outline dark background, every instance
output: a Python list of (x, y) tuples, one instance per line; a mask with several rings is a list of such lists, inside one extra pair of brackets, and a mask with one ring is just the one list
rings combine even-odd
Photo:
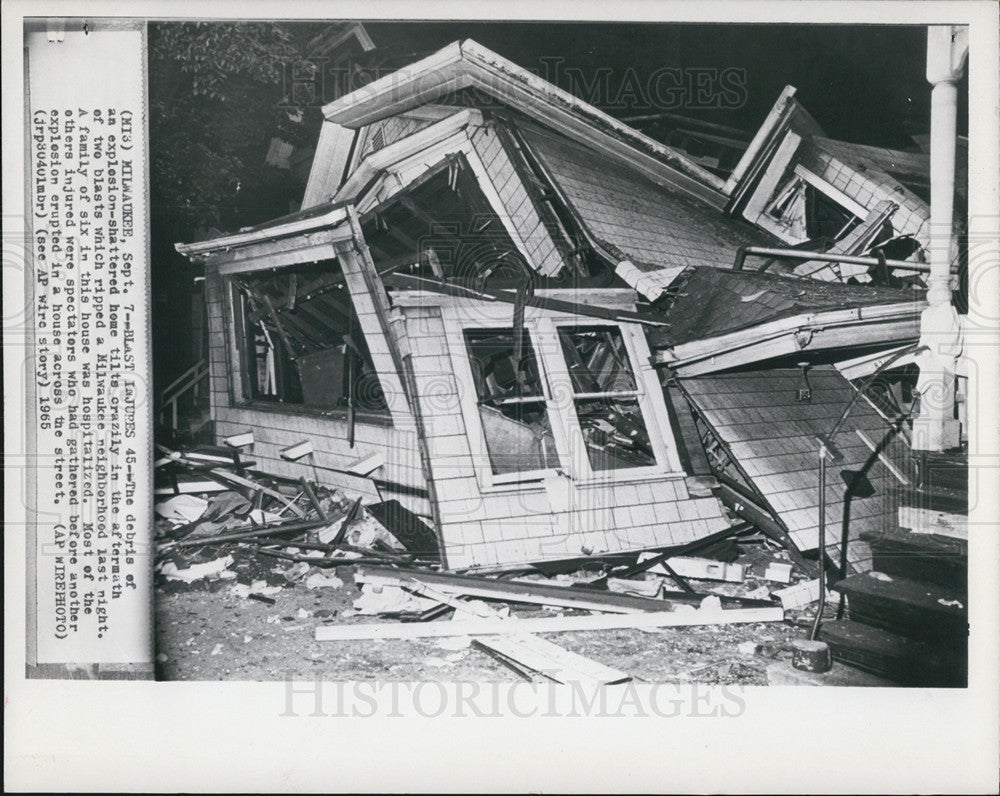
[[(288, 65), (294, 54), (310, 59), (309, 43), (329, 22), (201, 25), (150, 22), (150, 98), (154, 378), (159, 389), (196, 361), (199, 342), (192, 335), (192, 299), (198, 300), (194, 281), (200, 270), (179, 256), (172, 246), (281, 216), (295, 209), (304, 188), (301, 176), (263, 165), (268, 146), (276, 134), (307, 150), (319, 131), (322, 104), (337, 98), (333, 86), (325, 86), (325, 95), (303, 105), (301, 123), (289, 124)], [(377, 47), (373, 56), (383, 69), (417, 60), (456, 39), (471, 38), (524, 67), (550, 79), (555, 58), (561, 70), (574, 69), (588, 83), (603, 69), (612, 70), (608, 80), (614, 94), (633, 75), (641, 87), (661, 68), (742, 70), (744, 91), (738, 107), (677, 106), (670, 111), (754, 132), (785, 85), (796, 85), (799, 99), (830, 137), (857, 143), (914, 150), (912, 135), (929, 130), (930, 87), (925, 78), (926, 28), (922, 26), (633, 24), (593, 23), (365, 22), (365, 27)], [(626, 93), (624, 107), (612, 107), (614, 96), (595, 103), (614, 116), (625, 117), (661, 111)], [(960, 91), (959, 134), (967, 135), (967, 77)], [(270, 58), (274, 69), (256, 68)], [(206, 90), (203, 74), (216, 79)], [(569, 91), (569, 81), (561, 78), (559, 85)]]

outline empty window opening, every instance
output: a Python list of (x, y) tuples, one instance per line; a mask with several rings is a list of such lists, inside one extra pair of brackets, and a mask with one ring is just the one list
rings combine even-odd
[(455, 279), (486, 286), (489, 280), (517, 277), (524, 272), (523, 258), (481, 189), (464, 156), (456, 155), (448, 158), (416, 181), (414, 185), (385, 202), (362, 219), (363, 233), (379, 272), (398, 269), (402, 272), (437, 279)]
[(244, 397), (252, 400), (305, 406), (323, 410), (338, 410), (352, 408), (361, 413), (387, 415), (386, 402), (337, 260), (332, 260), (234, 277), (232, 281), (237, 340), (243, 365), (242, 381)]

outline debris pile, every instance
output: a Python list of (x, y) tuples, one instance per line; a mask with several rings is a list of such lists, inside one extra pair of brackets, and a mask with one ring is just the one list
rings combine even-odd
[[(654, 634), (681, 627), (723, 633), (728, 626), (786, 621), (802, 627), (815, 593), (813, 574), (789, 563), (789, 554), (744, 524), (684, 546), (604, 559), (591, 557), (555, 568), (550, 564), (490, 575), (442, 571), (432, 530), (395, 500), (364, 505), (335, 489), (304, 479), (294, 481), (263, 473), (224, 449), (202, 448), (182, 452), (165, 450), (158, 469), (165, 490), (156, 506), (158, 548), (156, 569), (160, 588), (170, 591), (227, 589), (234, 597), (274, 605), (282, 591), (294, 588), (328, 601), (318, 589), (341, 589), (339, 610), (299, 610), (301, 619), (309, 620), (316, 642), (343, 642), (388, 639), (431, 639), (451, 654), (425, 657), (426, 666), (449, 666), (473, 649), (528, 679), (608, 684), (631, 680), (631, 674), (535, 635), (579, 631), (641, 631)], [(763, 638), (732, 649), (730, 656), (693, 665), (682, 677), (721, 677), (752, 671), (740, 662), (741, 654), (774, 658), (789, 651)], [(200, 481), (223, 487), (196, 492), (168, 487)]]
[[(157, 574), (162, 585), (215, 590), (228, 582), (239, 596), (271, 603), (278, 590), (302, 583), (308, 589), (343, 586), (343, 582), (329, 569), (346, 564), (385, 564), (412, 565), (437, 561), (436, 549), (426, 541), (432, 532), (394, 500), (362, 507), (360, 499), (350, 500), (339, 491), (301, 479), (296, 482), (248, 469), (254, 463), (241, 461), (235, 451), (227, 457), (224, 449), (204, 447), (182, 452), (160, 449), (167, 455), (157, 463), (158, 492), (167, 495), (156, 503)], [(395, 522), (396, 536), (382, 524)], [(194, 483), (206, 488), (196, 493)]]

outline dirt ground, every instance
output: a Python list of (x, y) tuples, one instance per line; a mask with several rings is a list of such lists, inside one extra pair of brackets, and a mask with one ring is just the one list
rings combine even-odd
[[(318, 625), (397, 621), (371, 616), (351, 616), (353, 603), (361, 594), (350, 565), (323, 570), (328, 577), (335, 573), (344, 583), (339, 587), (307, 588), (304, 577), (290, 583), (285, 576), (289, 565), (271, 558), (260, 561), (236, 561), (237, 579), (203, 579), (189, 584), (156, 576), (157, 671), (159, 679), (259, 681), (321, 677), (325, 680), (418, 680), (517, 682), (521, 676), (474, 647), (459, 648), (452, 638), (433, 639), (318, 642), (313, 637)], [(545, 639), (626, 673), (638, 682), (768, 685), (767, 665), (791, 658), (786, 646), (792, 639), (806, 637), (807, 614), (788, 611), (784, 622), (667, 628), (648, 631), (630, 629), (545, 634)], [(763, 560), (780, 560), (780, 554), (759, 543), (741, 546), (740, 560), (750, 573), (742, 584), (691, 580), (697, 592), (739, 596), (783, 587), (755, 577)], [(272, 590), (263, 600), (244, 596), (238, 585), (264, 577)], [(513, 613), (520, 617), (551, 615), (550, 611), (519, 607)]]

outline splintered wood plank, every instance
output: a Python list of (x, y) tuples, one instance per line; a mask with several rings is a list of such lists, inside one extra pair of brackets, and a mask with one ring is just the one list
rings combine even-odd
[(419, 571), (408, 571), (389, 568), (373, 567), (358, 569), (355, 574), (355, 582), (408, 587), (413, 585), (429, 586), (448, 596), (466, 596), (520, 603), (575, 608), (614, 613), (634, 613), (666, 610), (671, 606), (665, 601), (603, 591), (591, 590), (533, 582), (524, 582)]
[(511, 618), (500, 623), (492, 619), (484, 619), (422, 623), (375, 623), (318, 626), (314, 637), (318, 641), (369, 640), (374, 639), (410, 639), (455, 636), (497, 636), (521, 633), (545, 633), (717, 625), (781, 621), (785, 618), (783, 608), (774, 607), (724, 610), (687, 610), (625, 615), (604, 615), (545, 617), (521, 619)]
[(299, 517), (305, 517), (305, 513), (283, 494), (264, 485), (222, 469), (215, 469), (210, 472), (215, 477), (263, 493), (280, 501), (290, 510)]
[(630, 675), (573, 652), (544, 639), (528, 634), (518, 634), (509, 636), (487, 636), (475, 639), (473, 644), (509, 659), (525, 669), (539, 673), (558, 683), (568, 683), (577, 682), (594, 685), (607, 685), (625, 682), (631, 679)]
[[(475, 640), (474, 644), (518, 671), (528, 670), (539, 673), (550, 679), (560, 683), (580, 682), (596, 686), (623, 682), (632, 678), (625, 673), (611, 668), (545, 640), (526, 633), (520, 633), (515, 635), (494, 637), (490, 636)], [(474, 619), (481, 618), (502, 624), (510, 620), (495, 609), (483, 603), (470, 603), (458, 598), (453, 598), (429, 587), (423, 586), (412, 590), (417, 594), (436, 600), (455, 609), (458, 615)]]

